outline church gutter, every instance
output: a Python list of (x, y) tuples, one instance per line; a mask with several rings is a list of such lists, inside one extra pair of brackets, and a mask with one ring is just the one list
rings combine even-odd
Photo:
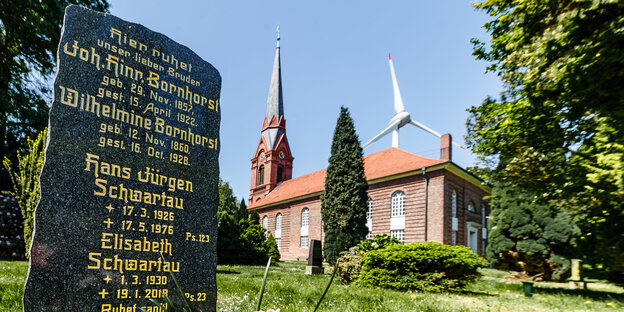
[[(447, 162), (440, 163), (430, 166), (426, 166), (413, 170), (369, 180), (367, 180), (369, 186), (379, 183), (406, 177), (422, 174), (424, 167), (429, 172), (445, 169), (449, 172), (458, 176), (459, 177), (464, 179), (483, 191), (487, 193), (491, 193), (492, 188), (485, 182), (473, 174), (466, 171), (451, 161), (445, 161)], [(292, 202), (311, 198), (316, 196), (320, 196), (323, 192), (323, 190), (303, 195), (255, 207), (249, 207), (247, 211), (254, 211)]]
[(422, 174), (425, 182), (424, 197), (424, 219), (425, 217), (424, 224), (424, 241), (427, 242), (428, 236), (428, 190), (429, 180), (426, 174), (426, 167), (422, 167)]

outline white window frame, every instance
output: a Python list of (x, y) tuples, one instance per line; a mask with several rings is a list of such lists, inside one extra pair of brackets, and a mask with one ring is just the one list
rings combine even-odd
[(391, 216), (394, 217), (398, 217), (405, 216), (405, 193), (402, 191), (396, 191), (392, 194), (391, 199)]
[(372, 214), (373, 204), (373, 200), (369, 197), (367, 201), (367, 215), (366, 213), (367, 220), (366, 225), (369, 231), (369, 234), (367, 234), (367, 240), (369, 235), (372, 239), (372, 236), (371, 231), (372, 233)]
[(301, 227), (308, 227), (309, 225), (309, 209), (307, 208), (303, 208), (301, 214)]
[(282, 220), (283, 218), (281, 213), (279, 213), (276, 215), (275, 232), (275, 238), (281, 238), (282, 230)]
[(396, 230), (391, 230), (390, 232), (390, 236), (396, 238), (402, 243), (404, 242), (404, 237), (405, 237), (404, 233), (404, 229), (398, 229)]
[(486, 213), (486, 208), (485, 206), (481, 206), (481, 211), (482, 217), (481, 215), (482, 225), (482, 245), (481, 243), (482, 249), (482, 253), (480, 254), (484, 255), (486, 254), (486, 250), (487, 232)]
[(266, 230), (268, 230), (268, 216), (265, 215), (262, 219), (262, 227)]
[(300, 236), (300, 247), (301, 249), (305, 249), (309, 248), (309, 241), (308, 236)]
[[(300, 248), (308, 248), (309, 242), (308, 244), (309, 224), (309, 210), (307, 207), (302, 209), (301, 214), (301, 218), (300, 239)], [(304, 237), (305, 239), (305, 246), (304, 243)]]
[(451, 203), (452, 207), (452, 217), (456, 218), (457, 216), (457, 194), (455, 190), (453, 188), (452, 193)]
[(469, 202), (466, 209), (471, 212), (476, 212), (475, 206), (473, 202), (471, 201), (469, 201)]
[(451, 245), (457, 245), (457, 234), (458, 228), (457, 207), (457, 193), (455, 189), (452, 190), (451, 201), (452, 226), (451, 241)]
[(482, 225), (478, 223), (469, 221), (470, 222), (466, 222), (466, 230), (467, 234), (466, 245), (467, 247), (471, 248), (472, 251), (478, 254), (479, 244), (479, 234), (480, 230), (482, 227)]

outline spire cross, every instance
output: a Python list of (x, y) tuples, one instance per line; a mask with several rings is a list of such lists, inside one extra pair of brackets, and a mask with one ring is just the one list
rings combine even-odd
[(277, 29), (277, 48), (281, 47), (280, 46), (280, 28), (278, 24), (276, 31)]

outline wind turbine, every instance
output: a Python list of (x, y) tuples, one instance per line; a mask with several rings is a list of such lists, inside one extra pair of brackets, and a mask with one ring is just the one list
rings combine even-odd
[[(429, 128), (421, 123), (411, 119), (410, 114), (406, 112), (404, 106), (400, 93), (391, 56), (389, 53), (389, 64), (392, 78), (394, 97), (394, 108), (395, 114), (390, 121), (388, 126), (363, 146), (363, 148), (366, 148), (379, 139), (392, 131), (392, 147), (398, 148), (399, 142), (399, 129), (407, 124), (411, 124), (436, 136), (441, 137), (441, 134)], [(465, 150), (466, 148), (454, 141), (451, 143)]]

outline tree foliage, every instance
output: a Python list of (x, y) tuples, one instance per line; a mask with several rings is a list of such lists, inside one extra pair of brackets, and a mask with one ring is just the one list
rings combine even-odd
[(219, 198), (218, 211), (224, 211), (228, 213), (233, 215), (237, 213), (239, 207), (237, 204), (237, 200), (228, 182), (223, 180), (219, 177), (218, 186)]
[(488, 226), (489, 234), (489, 243), (487, 247), (487, 256), (495, 267), (507, 270), (513, 270), (525, 272), (531, 276), (540, 275), (545, 280), (561, 280), (569, 276), (569, 259), (571, 255), (572, 245), (579, 232), (578, 228), (573, 224), (571, 216), (566, 210), (558, 211), (556, 208), (537, 203), (534, 196), (528, 196), (523, 193), (517, 193), (515, 187), (508, 185), (501, 185), (497, 183), (491, 198), (491, 213)]
[(451, 246), (442, 244), (438, 242), (417, 242), (409, 244), (394, 244), (382, 249), (368, 251), (362, 255), (361, 264), (361, 272), (355, 281), (356, 285), (402, 290), (433, 291), (460, 289), (480, 276), (478, 268), (488, 266), (487, 261), (464, 246)]
[(218, 211), (218, 230), (219, 234), (217, 247), (218, 263), (223, 264), (261, 265), (268, 261), (269, 256), (273, 256), (273, 261), (279, 261), (279, 252), (275, 241), (271, 236), (267, 236), (265, 229), (259, 224), (247, 219), (236, 220), (234, 216), (229, 214), (224, 211)]
[[(488, 98), (481, 105), (470, 108), (467, 140), (472, 150), (481, 156), (482, 164), (492, 170), (489, 178), (501, 185), (511, 185), (521, 194), (534, 197), (537, 203), (550, 207), (562, 207), (569, 211), (582, 231), (579, 243), (588, 262), (605, 266), (617, 279), (624, 280), (624, 234), (621, 199), (624, 188), (617, 178), (622, 176), (622, 156), (624, 113), (624, 57), (621, 52), (624, 41), (624, 7), (620, 1), (488, 0), (474, 4), (476, 8), (486, 11), (493, 19), (484, 25), (492, 40), (487, 44), (473, 38), (474, 56), (489, 63), (488, 70), (498, 74), (504, 83), (504, 90), (499, 99)], [(612, 247), (604, 249), (595, 248), (596, 244)]]
[(599, 124), (597, 133), (591, 139), (591, 144), (583, 145), (572, 160), (573, 166), (582, 168), (579, 172), (585, 176), (586, 181), (582, 188), (578, 188), (577, 196), (572, 197), (571, 204), (579, 225), (583, 230), (583, 234), (580, 239), (580, 253), (584, 254), (591, 263), (602, 264), (606, 274), (610, 279), (624, 283), (624, 142), (621, 136), (623, 131), (614, 129), (610, 121)]
[[(48, 0), (44, 1), (30, 0), (2, 0), (0, 4), (0, 160), (7, 156), (15, 161), (16, 151), (25, 147), (27, 137), (33, 136), (45, 128), (48, 118), (48, 103), (50, 99), (50, 90), (47, 81), (52, 75), (55, 65), (56, 52), (60, 37), (63, 16), (65, 7), (71, 3), (78, 4), (100, 11), (107, 11), (108, 5), (106, 0)], [(8, 176), (5, 170), (0, 170), (0, 184), (8, 186)]]
[(23, 260), (25, 255), (25, 249), (23, 236), (24, 232), (23, 225), (24, 223), (19, 206), (16, 199), (11, 196), (0, 195), (0, 260)]
[(353, 121), (350, 116), (347, 108), (342, 107), (334, 133), (329, 164), (327, 171), (321, 209), (323, 224), (324, 236), (323, 252), (327, 261), (331, 263), (335, 262), (342, 252), (356, 245), (369, 233), (366, 226), (367, 194), (368, 185), (364, 173), (362, 154), (362, 149), (354, 127)]
[(8, 157), (4, 157), (3, 164), (9, 174), (13, 187), (14, 191), (9, 193), (17, 198), (18, 202), (24, 222), (23, 228), (24, 230), (24, 240), (26, 248), (26, 257), (29, 258), (30, 247), (32, 238), (34, 211), (39, 201), (40, 195), (39, 179), (43, 165), (44, 159), (45, 141), (47, 137), (47, 129), (44, 129), (34, 140), (27, 138), (27, 151), (24, 155), (18, 151), (17, 156), (18, 162), (16, 171), (11, 161)]
[(248, 213), (246, 204), (243, 198), (241, 201), (239, 205), (238, 204), (238, 209), (236, 213), (236, 218), (241, 219), (245, 218), (249, 218), (249, 213)]
[(275, 239), (266, 233), (265, 229), (255, 220), (248, 218), (244, 200), (237, 206), (237, 200), (228, 182), (224, 181), (220, 177), (219, 182), (219, 203), (217, 215), (218, 231), (217, 249), (218, 263), (223, 264), (265, 264), (268, 260), (269, 256), (273, 257), (273, 261), (279, 261), (280, 256)]

